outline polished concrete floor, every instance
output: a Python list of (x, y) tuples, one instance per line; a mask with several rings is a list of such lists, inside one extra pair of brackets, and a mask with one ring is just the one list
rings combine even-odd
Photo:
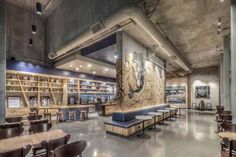
[(138, 139), (135, 135), (128, 138), (124, 138), (108, 134), (105, 133), (104, 128), (103, 122), (106, 118), (93, 115), (88, 121), (80, 122), (71, 122), (61, 123), (57, 125), (54, 125), (53, 129), (59, 128), (72, 135), (71, 141), (80, 140), (86, 140), (88, 145), (84, 152), (83, 157), (220, 157), (220, 150), (219, 139), (215, 132), (216, 128), (216, 124), (214, 120), (214, 114), (201, 113), (190, 111), (185, 113), (181, 112), (186, 116), (182, 116), (174, 121), (168, 122), (168, 125), (158, 126), (163, 130), (160, 132), (155, 132), (147, 130), (147, 134), (151, 135), (151, 139)]

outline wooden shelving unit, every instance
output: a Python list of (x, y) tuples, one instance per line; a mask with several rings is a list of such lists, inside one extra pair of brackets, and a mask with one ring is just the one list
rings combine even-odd
[(66, 105), (70, 102), (69, 99), (73, 96), (75, 104), (89, 104), (96, 103), (98, 98), (103, 99), (103, 98), (109, 100), (115, 97), (116, 91), (116, 84), (111, 82), (106, 82), (94, 80), (78, 79), (79, 78), (63, 77), (59, 76), (30, 73), (14, 71), (7, 71), (6, 86), (6, 97), (20, 97), (22, 101), (22, 104), (20, 108), (7, 108), (7, 116), (17, 115), (28, 114), (30, 108), (35, 108), (43, 106)]

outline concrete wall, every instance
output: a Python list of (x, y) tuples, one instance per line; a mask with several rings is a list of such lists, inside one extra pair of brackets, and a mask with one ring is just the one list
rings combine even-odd
[(34, 43), (32, 47), (28, 47), (28, 41), (30, 37), (31, 31), (32, 17), (32, 13), (29, 12), (21, 8), (11, 4), (7, 3), (6, 8), (6, 21), (7, 27), (6, 31), (7, 35), (7, 58), (14, 57), (18, 60), (24, 61), (28, 61), (36, 63), (44, 62), (45, 61), (47, 57), (45, 54), (45, 23), (43, 19), (39, 16), (35, 14), (35, 23), (37, 27), (37, 34), (33, 35), (32, 34), (33, 41)]
[(97, 21), (102, 19), (118, 9), (123, 6), (133, 4), (137, 4), (142, 0), (63, 0), (59, 6), (56, 9), (53, 14), (49, 16), (46, 23), (47, 37), (47, 52), (51, 52), (54, 48), (56, 49), (64, 45), (78, 36), (83, 32), (90, 28), (90, 26), (96, 23)]
[(3, 1), (1, 0), (0, 3), (0, 77), (1, 75), (0, 80), (0, 122), (2, 122), (4, 121), (5, 113), (5, 84), (6, 72), (5, 74), (6, 66), (6, 46), (5, 29), (6, 28), (5, 21), (5, 1)]
[[(218, 70), (216, 69), (212, 70), (210, 70), (198, 72), (196, 72), (192, 74), (191, 75), (189, 79), (190, 79), (191, 89), (190, 87), (191, 95), (191, 104), (195, 102), (198, 103), (202, 100), (206, 103), (212, 103), (212, 104), (215, 109), (215, 106), (219, 105), (219, 77)], [(195, 87), (198, 86), (210, 86), (210, 99), (195, 98)]]

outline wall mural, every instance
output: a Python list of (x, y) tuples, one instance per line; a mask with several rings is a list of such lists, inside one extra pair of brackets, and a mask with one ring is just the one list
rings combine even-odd
[(165, 74), (164, 70), (154, 64), (146, 59), (146, 55), (140, 53), (134, 52), (132, 53), (126, 53), (122, 54), (122, 60), (116, 60), (119, 62), (116, 64), (117, 68), (117, 78), (121, 78), (121, 81), (118, 81), (117, 86), (119, 99), (118, 106), (118, 110), (124, 111), (142, 107), (154, 105), (164, 103), (164, 94)]

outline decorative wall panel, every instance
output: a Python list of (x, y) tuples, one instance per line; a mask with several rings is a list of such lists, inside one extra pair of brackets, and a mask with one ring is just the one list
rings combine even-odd
[[(118, 95), (120, 95), (119, 99), (119, 107), (118, 109), (123, 111), (130, 110), (142, 107), (155, 105), (159, 104), (164, 103), (165, 79), (165, 71), (161, 68), (152, 62), (147, 59), (147, 50), (141, 45), (135, 41), (130, 37), (122, 32), (122, 55), (118, 55), (123, 59), (121, 60), (117, 59), (117, 81), (119, 91)], [(129, 46), (128, 50), (124, 47)]]

